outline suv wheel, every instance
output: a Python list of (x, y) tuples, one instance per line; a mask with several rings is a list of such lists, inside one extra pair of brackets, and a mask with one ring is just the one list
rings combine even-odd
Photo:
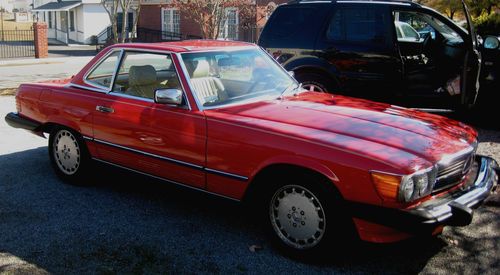
[(310, 91), (320, 92), (327, 93), (327, 92), (331, 93), (336, 92), (336, 88), (337, 86), (333, 80), (328, 76), (322, 74), (310, 72), (297, 72), (295, 76), (296, 80), (301, 83), (303, 88)]

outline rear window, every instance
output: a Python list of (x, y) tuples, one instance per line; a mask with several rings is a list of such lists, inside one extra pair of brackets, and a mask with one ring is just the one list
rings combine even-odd
[(267, 27), (270, 35), (278, 37), (287, 37), (292, 36), (299, 31), (308, 27), (308, 21), (312, 20), (311, 16), (313, 15), (314, 9), (310, 8), (296, 7), (283, 7), (277, 9), (274, 13)]
[(294, 48), (297, 49), (313, 49), (318, 36), (323, 33), (324, 25), (328, 19), (328, 15), (334, 6), (329, 4), (321, 3), (299, 4), (279, 6), (269, 18), (259, 39), (259, 45), (265, 48), (286, 49)]

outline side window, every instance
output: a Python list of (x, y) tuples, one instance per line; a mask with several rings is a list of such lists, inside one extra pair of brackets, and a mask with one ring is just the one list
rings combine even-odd
[(386, 14), (383, 10), (375, 8), (363, 8), (345, 8), (336, 10), (330, 21), (326, 36), (328, 40), (335, 41), (343, 41), (369, 43), (377, 43), (382, 44), (386, 42)]
[(106, 89), (110, 89), (112, 84), (112, 80), (117, 64), (120, 55), (120, 51), (115, 51), (104, 60), (96, 67), (92, 70), (90, 74), (87, 76), (86, 81), (90, 84)]
[(305, 30), (314, 16), (314, 9), (301, 7), (300, 8), (292, 7), (286, 7), (284, 6), (276, 10), (272, 16), (274, 18), (269, 22), (270, 26), (266, 27), (270, 30), (269, 35), (271, 36), (283, 38), (288, 37), (299, 35)]
[[(436, 39), (436, 33), (440, 34), (445, 38), (454, 41), (459, 42), (463, 42), (463, 40), (458, 33), (457, 33), (450, 27), (446, 24), (440, 20), (428, 14), (413, 12), (401, 11), (397, 11), (393, 13), (394, 19), (394, 23), (401, 26), (406, 37), (413, 37), (417, 36), (420, 38), (424, 38), (429, 36), (433, 39)], [(410, 32), (406, 33), (405, 28)]]
[(126, 52), (117, 75), (113, 89), (114, 92), (150, 99), (154, 99), (154, 94), (157, 89), (177, 89), (182, 90), (175, 67), (169, 54), (162, 54), (135, 52)]

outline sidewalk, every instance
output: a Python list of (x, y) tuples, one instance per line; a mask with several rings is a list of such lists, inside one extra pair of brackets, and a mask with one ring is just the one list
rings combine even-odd
[(37, 82), (47, 80), (66, 78), (76, 74), (94, 57), (92, 56), (82, 56), (76, 57), (72, 56), (70, 57), (60, 57), (54, 58), (34, 59), (30, 58), (26, 59), (0, 60), (0, 91), (9, 88), (17, 88), (22, 83)]

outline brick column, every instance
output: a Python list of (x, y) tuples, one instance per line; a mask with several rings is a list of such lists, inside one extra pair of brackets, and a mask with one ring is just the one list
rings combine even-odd
[(42, 22), (35, 22), (34, 24), (33, 22), (34, 36), (35, 54), (35, 58), (44, 58), (48, 57), (48, 31), (47, 24)]

